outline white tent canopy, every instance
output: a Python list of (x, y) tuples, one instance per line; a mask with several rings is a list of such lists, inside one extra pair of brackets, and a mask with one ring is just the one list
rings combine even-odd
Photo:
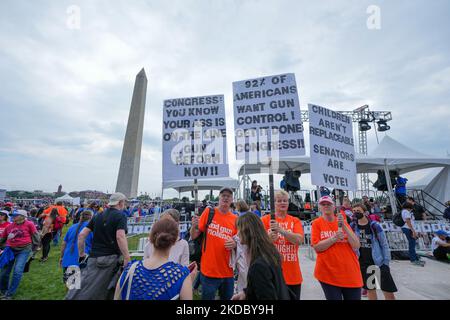
[[(399, 170), (401, 174), (417, 170), (429, 168), (450, 166), (450, 158), (446, 157), (434, 157), (423, 154), (408, 147), (386, 135), (375, 150), (368, 155), (361, 155), (357, 154), (356, 159), (357, 173), (375, 173), (379, 170), (384, 170), (384, 161), (386, 158), (389, 170)], [(285, 171), (290, 169), (295, 170), (301, 170), (302, 173), (310, 173), (310, 156), (286, 158), (273, 162), (274, 174), (284, 174)], [(247, 164), (245, 167), (245, 174), (251, 174), (268, 173), (268, 167), (260, 164)], [(240, 176), (244, 174), (244, 164), (239, 168), (238, 175)]]
[(60, 197), (55, 199), (55, 201), (59, 201), (72, 203), (74, 199), (75, 198), (73, 198), (68, 194), (66, 194)]
[[(272, 161), (272, 169), (274, 174), (285, 174), (285, 171), (290, 170), (299, 170), (303, 173), (310, 173), (310, 156), (304, 157), (290, 158), (286, 157), (279, 161)], [(238, 176), (242, 176), (244, 174), (253, 174), (268, 173), (269, 169), (268, 165), (254, 164), (247, 164), (244, 169), (244, 165), (241, 166), (238, 172)]]
[(434, 157), (421, 153), (406, 146), (386, 135), (375, 150), (366, 156), (362, 155), (358, 155), (357, 160), (357, 169), (358, 173), (366, 172), (369, 173), (376, 173), (377, 170), (383, 170), (384, 166), (384, 160), (386, 159), (389, 170), (398, 170), (401, 174), (422, 169), (437, 167), (443, 167), (450, 166), (450, 158), (446, 157)]
[[(227, 177), (229, 178), (206, 179), (198, 179), (198, 190), (219, 190), (224, 187), (228, 187), (234, 189), (238, 189), (238, 180)], [(185, 180), (179, 180), (175, 181), (165, 181), (163, 185), (164, 189), (172, 188), (179, 192), (188, 192), (194, 190), (194, 185), (193, 180), (189, 181)]]
[[(444, 203), (450, 200), (450, 167), (447, 166), (441, 170), (429, 184), (423, 189), (425, 193), (424, 196), (424, 200), (431, 204), (430, 211), (438, 211), (434, 209), (444, 209), (440, 203)], [(429, 194), (430, 196), (426, 195)]]

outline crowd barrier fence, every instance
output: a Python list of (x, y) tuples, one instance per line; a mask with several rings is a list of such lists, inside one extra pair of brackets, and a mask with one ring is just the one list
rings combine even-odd
[[(421, 251), (431, 251), (431, 245), (434, 234), (437, 230), (444, 230), (450, 234), (450, 223), (442, 221), (415, 221), (415, 228), (420, 237), (416, 242), (416, 250)], [(391, 251), (408, 251), (408, 242), (406, 237), (402, 230), (391, 221), (385, 221), (380, 223), (381, 227), (385, 232), (389, 245)], [(155, 220), (147, 216), (142, 219), (129, 218), (128, 223), (128, 235), (148, 234)], [(311, 235), (312, 221), (302, 221), (303, 228), (305, 237), (303, 247), (308, 247), (308, 256), (311, 260), (315, 260), (316, 254), (311, 245)], [(185, 239), (190, 229), (191, 223), (185, 219), (180, 222), (180, 237)], [(140, 242), (138, 246), (138, 252), (142, 248), (141, 245), (146, 245)]]

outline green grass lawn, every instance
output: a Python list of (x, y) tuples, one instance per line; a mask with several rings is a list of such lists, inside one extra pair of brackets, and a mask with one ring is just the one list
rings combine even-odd
[[(17, 300), (61, 300), (65, 297), (66, 289), (62, 279), (62, 269), (59, 265), (61, 240), (59, 245), (55, 247), (52, 242), (49, 258), (45, 263), (41, 263), (37, 260), (42, 257), (42, 252), (40, 250), (36, 255), (36, 260), (33, 261), (30, 266), (30, 270), (28, 273), (24, 273), (20, 284), (14, 299)], [(135, 236), (128, 239), (129, 247), (130, 250), (136, 250), (138, 243), (139, 237), (146, 237), (146, 235)], [(66, 233), (67, 227), (65, 227), (63, 235)]]

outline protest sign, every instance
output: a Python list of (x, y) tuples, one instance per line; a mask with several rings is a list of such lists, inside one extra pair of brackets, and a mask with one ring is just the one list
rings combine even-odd
[(331, 110), (315, 105), (309, 104), (310, 146), (311, 176), (312, 184), (316, 185), (345, 190), (356, 190), (356, 159), (355, 155), (352, 122), (352, 118)]
[(170, 99), (164, 101), (163, 112), (163, 182), (178, 180), (190, 180), (206, 178), (229, 177), (229, 170), (227, 158), (225, 112), (223, 95)]
[(258, 163), (270, 157), (273, 161), (288, 156), (300, 156), (305, 154), (303, 132), (297, 87), (294, 73), (268, 76), (260, 78), (233, 82), (234, 125), (236, 146), (236, 160), (245, 160), (245, 163)]

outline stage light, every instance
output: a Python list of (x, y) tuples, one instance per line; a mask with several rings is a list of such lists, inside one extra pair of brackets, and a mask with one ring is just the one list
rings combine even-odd
[(371, 127), (368, 122), (368, 121), (361, 120), (360, 122), (359, 120), (359, 130), (362, 131), (367, 131), (371, 129)]
[(376, 129), (380, 132), (382, 132), (390, 130), (390, 126), (388, 125), (387, 124), (386, 120), (380, 120), (378, 121), (377, 122), (378, 128)]

